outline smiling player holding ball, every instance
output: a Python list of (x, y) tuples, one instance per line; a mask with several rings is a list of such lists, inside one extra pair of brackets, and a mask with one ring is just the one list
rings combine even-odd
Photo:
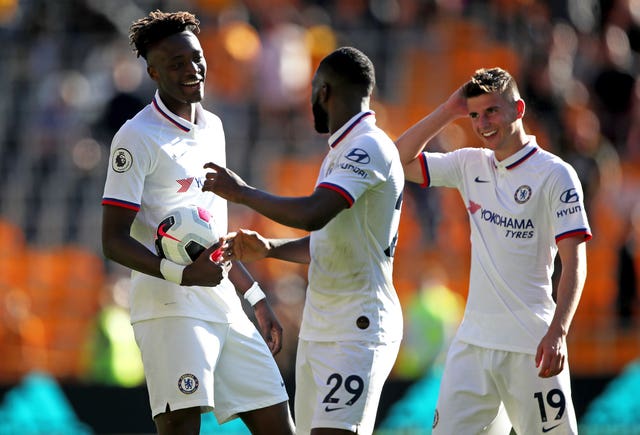
[[(208, 248), (190, 264), (179, 264), (155, 255), (154, 238), (158, 225), (172, 208), (193, 203), (211, 213), (217, 234), (224, 235), (227, 230), (227, 203), (222, 198), (200, 191), (204, 179), (203, 160), (225, 164), (225, 139), (220, 118), (202, 108), (206, 70), (205, 58), (197, 36), (199, 21), (189, 12), (166, 13), (155, 11), (131, 24), (130, 40), (138, 55), (146, 59), (148, 75), (157, 83), (157, 91), (151, 103), (123, 125), (113, 139), (103, 199), (103, 250), (106, 257), (132, 269), (130, 297), (131, 317), (136, 340), (141, 350), (153, 418), (160, 435), (199, 434), (202, 413), (213, 409), (220, 423), (240, 417), (254, 434), (291, 435), (294, 431), (284, 383), (271, 353), (277, 353), (281, 346), (281, 328), (259, 287), (239, 262), (229, 270), (228, 264), (210, 261), (216, 246)], [(243, 312), (236, 288), (253, 305), (260, 333)]]

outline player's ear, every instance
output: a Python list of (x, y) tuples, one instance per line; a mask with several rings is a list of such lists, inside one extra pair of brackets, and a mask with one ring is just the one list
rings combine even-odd
[(522, 99), (518, 99), (516, 102), (517, 118), (518, 119), (522, 119), (525, 113), (525, 103)]
[(157, 76), (158, 78), (157, 71), (152, 65), (147, 65), (147, 72), (149, 76), (152, 80), (157, 81)]
[(325, 82), (321, 86), (319, 93), (319, 100), (324, 102), (328, 100), (331, 90), (330, 86), (329, 84)]

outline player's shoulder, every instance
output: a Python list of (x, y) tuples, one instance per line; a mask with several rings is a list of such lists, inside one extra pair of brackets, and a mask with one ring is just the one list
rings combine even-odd
[(462, 147), (445, 153), (452, 157), (457, 159), (462, 162), (469, 162), (476, 163), (480, 162), (484, 160), (483, 158), (490, 159), (493, 155), (493, 151), (487, 148), (477, 147)]
[(151, 105), (147, 105), (135, 115), (121, 126), (116, 135), (137, 136), (141, 135), (144, 131), (157, 128), (159, 122), (158, 118), (154, 114)]
[(208, 125), (216, 125), (220, 126), (222, 125), (222, 121), (220, 117), (211, 111), (201, 106), (201, 110), (200, 114), (204, 117), (207, 124)]
[(538, 147), (536, 155), (534, 157), (536, 160), (536, 168), (541, 169), (546, 168), (550, 172), (559, 172), (574, 171), (574, 168), (566, 161), (561, 157), (548, 150)]
[(381, 158), (386, 161), (390, 161), (394, 159), (399, 159), (399, 155), (398, 150), (393, 141), (382, 129), (374, 128), (354, 137), (354, 138), (349, 145), (348, 149), (352, 149), (356, 148), (364, 150), (374, 156)]

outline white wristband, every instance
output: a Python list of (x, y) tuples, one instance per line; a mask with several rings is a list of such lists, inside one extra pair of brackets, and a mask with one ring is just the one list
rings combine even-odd
[(165, 280), (173, 282), (177, 284), (181, 285), (182, 281), (183, 272), (186, 266), (177, 264), (166, 259), (162, 259), (160, 265), (160, 271)]
[(250, 288), (244, 293), (244, 299), (247, 300), (252, 307), (258, 302), (266, 297), (264, 293), (257, 282), (254, 282)]

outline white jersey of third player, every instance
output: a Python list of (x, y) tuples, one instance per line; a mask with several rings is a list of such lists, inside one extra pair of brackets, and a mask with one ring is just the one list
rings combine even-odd
[(480, 148), (463, 148), (447, 154), (426, 152), (421, 155), (426, 185), (458, 188), (470, 217), (472, 253), (469, 290), (464, 317), (457, 333), (458, 338), (472, 344), (489, 348), (535, 354), (537, 346), (547, 330), (555, 310), (551, 280), (553, 260), (557, 252), (556, 242), (566, 237), (577, 236), (589, 239), (591, 234), (584, 206), (582, 189), (575, 170), (560, 158), (538, 147), (534, 136), (529, 136), (528, 145), (500, 163), (495, 159), (493, 151)]
[(329, 138), (330, 149), (321, 166), (316, 187), (331, 189), (341, 194), (351, 206), (342, 211), (323, 228), (310, 234), (310, 252), (309, 281), (300, 334), (301, 338), (313, 341), (330, 341), (361, 340), (375, 342), (402, 339), (402, 314), (399, 301), (392, 280), (393, 260), (401, 209), (404, 174), (396, 147), (387, 135), (375, 125), (375, 116), (371, 111), (357, 114)]
[[(204, 164), (210, 161), (225, 166), (225, 140), (221, 121), (217, 116), (203, 109), (199, 103), (196, 107), (196, 124), (191, 123), (177, 116), (168, 110), (156, 92), (153, 102), (144, 108), (132, 119), (126, 122), (114, 137), (111, 148), (111, 160), (107, 174), (102, 204), (127, 208), (137, 212), (130, 235), (155, 254), (154, 242), (157, 226), (170, 209), (182, 205), (196, 204), (208, 210), (214, 219), (216, 231), (223, 236), (227, 231), (227, 202), (212, 193), (201, 191), (205, 176)], [(131, 322), (161, 317), (184, 316), (216, 322), (226, 322), (243, 315), (242, 306), (232, 283), (226, 278), (217, 287), (202, 287), (198, 286), (182, 287), (171, 282), (138, 272), (133, 270), (130, 296)]]

